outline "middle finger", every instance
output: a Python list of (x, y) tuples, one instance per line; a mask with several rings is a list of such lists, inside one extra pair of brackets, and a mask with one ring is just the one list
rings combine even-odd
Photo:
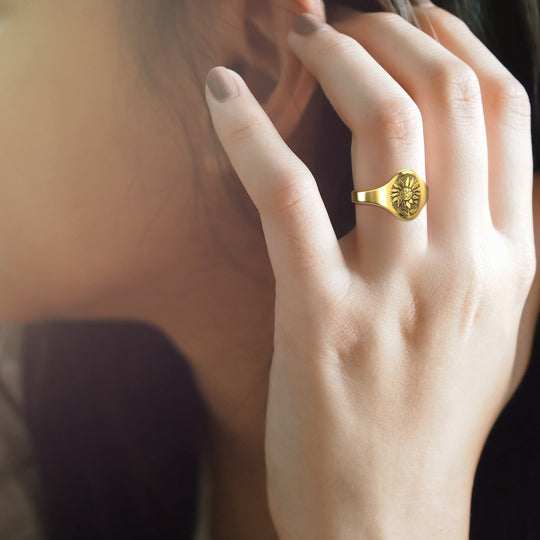
[(404, 88), (421, 110), (426, 144), (426, 173), (431, 186), (430, 193), (428, 226), (430, 241), (460, 252), (463, 247), (474, 246), (484, 241), (486, 232), (493, 228), (489, 202), (489, 177), (487, 133), (479, 78), (471, 67), (441, 44), (397, 14), (390, 12), (378, 12), (366, 13), (356, 12), (348, 17), (349, 22), (336, 24), (337, 30), (348, 27), (352, 38), (357, 39), (366, 49)]

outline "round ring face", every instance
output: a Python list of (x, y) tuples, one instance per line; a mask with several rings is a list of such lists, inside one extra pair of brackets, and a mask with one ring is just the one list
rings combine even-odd
[(421, 189), (419, 180), (413, 175), (409, 173), (405, 173), (399, 175), (392, 185), (390, 195), (392, 205), (396, 212), (404, 219), (412, 219), (419, 212), (421, 197)]

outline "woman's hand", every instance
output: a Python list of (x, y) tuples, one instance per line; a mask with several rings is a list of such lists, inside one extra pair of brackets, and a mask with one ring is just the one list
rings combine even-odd
[(350, 36), (326, 25), (312, 35), (289, 34), (289, 44), (319, 82), (334, 107), (353, 134), (352, 159), (355, 190), (379, 187), (401, 169), (411, 168), (429, 185), (430, 201), (414, 221), (400, 221), (384, 209), (362, 205), (356, 206), (357, 226), (338, 242), (312, 174), (287, 146), (240, 77), (233, 73), (229, 88), (238, 87), (238, 95), (222, 102), (206, 93), (215, 129), (234, 167), (260, 214), (276, 282), (275, 344), (267, 408), (266, 447), (268, 491), (271, 513), (281, 537), (299, 539), (467, 537), (469, 504), (476, 465), (487, 436), (514, 388), (516, 342), (521, 315), (536, 270), (531, 199), (533, 171), (529, 99), (524, 89), (458, 18), (439, 8), (415, 8), (423, 23), (429, 22), (441, 43), (393, 13), (357, 13), (342, 27)]

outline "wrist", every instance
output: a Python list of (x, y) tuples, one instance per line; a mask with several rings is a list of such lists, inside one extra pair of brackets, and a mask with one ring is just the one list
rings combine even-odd
[(302, 538), (309, 538), (315, 540), (325, 540), (329, 538), (344, 540), (424, 540), (465, 540), (469, 538), (471, 497), (473, 480), (464, 484), (458, 489), (453, 487), (442, 492), (432, 486), (406, 493), (396, 485), (379, 485), (373, 489), (363, 502), (349, 505), (343, 494), (339, 508), (309, 509), (304, 516), (295, 515), (294, 523), (280, 521), (273, 510), (273, 518), (281, 540), (296, 540)]
[(458, 498), (454, 497), (450, 498), (434, 493), (430, 496), (416, 499), (412, 497), (406, 500), (390, 500), (394, 503), (390, 507), (387, 500), (384, 505), (373, 505), (363, 513), (364, 521), (360, 538), (368, 540), (393, 540), (397, 538), (401, 540), (419, 540), (423, 539), (438, 540), (465, 540), (469, 538), (470, 520), (470, 508), (471, 498), (470, 494), (464, 494)]

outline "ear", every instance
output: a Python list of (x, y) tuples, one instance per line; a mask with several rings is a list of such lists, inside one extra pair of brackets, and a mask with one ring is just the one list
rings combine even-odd
[(306, 69), (303, 64), (292, 51), (287, 42), (287, 35), (297, 14), (308, 12), (326, 21), (324, 0), (236, 0), (231, 3), (237, 5), (238, 13), (242, 14), (241, 27), (244, 32), (245, 45), (239, 53), (227, 66), (236, 71), (243, 77), (252, 92), (264, 108), (282, 137), (286, 140), (292, 133), (318, 84), (316, 80)]

